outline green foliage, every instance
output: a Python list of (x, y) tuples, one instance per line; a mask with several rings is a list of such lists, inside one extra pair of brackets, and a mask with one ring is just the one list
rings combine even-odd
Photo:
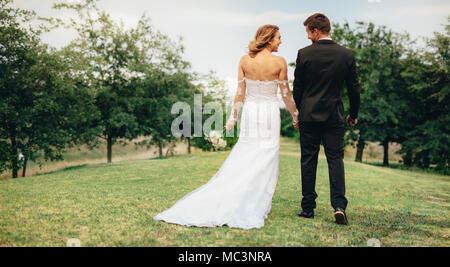
[(401, 58), (405, 51), (405, 45), (408, 45), (410, 41), (408, 36), (394, 33), (383, 26), (377, 27), (371, 23), (357, 22), (357, 29), (351, 29), (347, 23), (341, 26), (337, 23), (334, 27), (333, 38), (345, 46), (354, 50), (358, 68), (358, 72), (361, 88), (362, 86), (361, 105), (359, 119), (359, 123), (356, 128), (359, 130), (360, 138), (369, 141), (395, 141), (401, 138), (402, 133), (399, 127), (401, 116), (405, 111), (403, 109), (408, 106), (404, 102), (403, 96), (406, 89), (400, 77), (402, 70)]
[[(407, 87), (402, 79), (401, 74), (406, 67), (402, 58), (407, 51), (406, 47), (410, 45), (411, 41), (408, 35), (395, 33), (383, 26), (376, 26), (371, 23), (357, 22), (357, 28), (352, 30), (347, 22), (342, 26), (334, 24), (333, 38), (338, 42), (354, 51), (358, 69), (359, 81), (362, 89), (359, 122), (355, 128), (346, 128), (351, 133), (346, 136), (346, 142), (351, 143), (355, 141), (362, 143), (366, 141), (373, 141), (385, 144), (392, 142), (401, 142), (406, 138), (404, 128), (408, 124), (403, 120), (410, 110), (406, 96), (408, 94)], [(385, 156), (384, 163), (388, 165), (388, 160)]]
[[(171, 133), (171, 123), (175, 116), (170, 113), (174, 102), (183, 101), (193, 105), (194, 93), (202, 93), (202, 86), (194, 85), (195, 80), (202, 76), (189, 72), (190, 64), (182, 59), (184, 49), (180, 42), (173, 41), (152, 26), (149, 18), (143, 15), (135, 27), (128, 29), (114, 21), (108, 14), (97, 7), (95, 0), (86, 0), (75, 4), (64, 2), (55, 4), (54, 9), (76, 11), (74, 17), (40, 19), (49, 23), (50, 27), (40, 25), (38, 29), (24, 28), (35, 16), (33, 12), (11, 8), (11, 1), (1, 1), (0, 20), (5, 27), (0, 28), (1, 92), (0, 106), (2, 127), (0, 131), (0, 171), (12, 168), (14, 178), (25, 161), (18, 160), (18, 155), (22, 153), (26, 160), (61, 160), (64, 149), (75, 144), (87, 144), (91, 149), (99, 144), (99, 137), (108, 141), (108, 161), (112, 155), (112, 145), (119, 142), (124, 144), (140, 136), (148, 137), (135, 145), (157, 145), (161, 147), (176, 140)], [(39, 35), (42, 31), (59, 27), (74, 29), (79, 34), (69, 45), (57, 51), (40, 43)], [(218, 80), (210, 79), (210, 87), (218, 88), (222, 86)], [(217, 97), (220, 91), (210, 95)]]
[[(172, 105), (178, 101), (189, 101), (193, 96), (193, 86), (190, 82), (192, 78), (187, 72), (190, 64), (181, 58), (184, 48), (178, 43), (171, 40), (152, 26), (149, 18), (143, 15), (135, 27), (127, 30), (123, 24), (118, 24), (105, 12), (98, 9), (96, 1), (86, 0), (77, 4), (60, 3), (54, 5), (56, 9), (77, 11), (77, 18), (61, 19), (54, 19), (48, 20), (54, 24), (71, 28), (77, 31), (78, 36), (66, 49), (72, 56), (76, 55), (83, 60), (74, 61), (75, 67), (89, 83), (94, 94), (95, 104), (101, 114), (97, 123), (101, 130), (100, 137), (106, 139), (110, 145), (119, 142), (126, 143), (140, 136), (149, 136), (149, 139), (138, 143), (138, 145), (157, 145), (162, 146), (175, 140), (170, 131), (171, 122), (175, 117), (170, 111)], [(108, 157), (113, 152), (109, 148)]]
[[(432, 165), (435, 165), (437, 170), (447, 174), (450, 174), (450, 105), (450, 78), (449, 74), (450, 64), (450, 54), (449, 50), (450, 38), (450, 23), (447, 23), (444, 33), (435, 33), (433, 38), (427, 41), (428, 49), (421, 53), (411, 53), (406, 60), (407, 66), (402, 75), (408, 88), (410, 93), (408, 96), (411, 112), (410, 116), (407, 117), (410, 127), (406, 139), (402, 144), (402, 148), (400, 152), (404, 155), (404, 161), (409, 165), (413, 164), (423, 168), (428, 168)], [(447, 21), (450, 22), (450, 16)]]
[[(222, 137), (227, 143), (225, 149), (226, 150), (232, 149), (233, 147), (237, 142), (239, 137), (238, 132), (238, 128), (236, 125), (227, 135), (226, 128), (221, 126), (218, 126), (214, 125), (211, 130), (222, 130)], [(213, 145), (209, 140), (205, 139), (205, 134), (201, 137), (193, 136), (192, 141), (192, 145), (199, 148), (203, 151), (213, 151), (215, 150)], [(224, 123), (228, 119), (225, 112), (223, 114), (223, 119)], [(203, 119), (203, 122), (211, 115), (204, 115), (202, 119)], [(240, 123), (239, 120), (238, 121), (237, 125)]]
[(292, 124), (292, 116), (288, 110), (284, 108), (280, 110), (281, 126), (281, 130), (280, 135), (284, 137), (288, 137), (297, 140), (299, 143), (300, 138), (298, 129), (297, 131)]
[(334, 27), (333, 38), (342, 44), (354, 50), (357, 62), (360, 81), (362, 88), (360, 116), (356, 131), (349, 134), (347, 139), (362, 142), (368, 141), (389, 142), (396, 142), (402, 145), (401, 152), (406, 165), (416, 165), (422, 168), (427, 168), (434, 164), (437, 170), (449, 174), (450, 142), (449, 113), (449, 94), (450, 90), (449, 61), (450, 25), (446, 24), (444, 33), (435, 33), (435, 37), (427, 41), (427, 51), (414, 50), (410, 48), (413, 43), (408, 36), (394, 33), (383, 26), (377, 27), (371, 23), (357, 22), (357, 29), (351, 29), (348, 23), (341, 26), (337, 24)]
[(0, 173), (4, 173), (2, 172), (8, 169), (8, 162), (9, 162), (11, 158), (10, 151), (10, 146), (6, 140), (7, 139), (4, 139), (0, 140)]
[[(205, 106), (209, 103), (216, 103), (218, 108), (220, 106), (222, 113), (222, 120), (223, 124), (228, 120), (227, 111), (232, 109), (227, 104), (227, 93), (228, 89), (225, 82), (218, 77), (217, 74), (212, 71), (206, 74), (195, 74), (196, 92), (197, 93), (202, 95), (202, 103), (201, 107), (204, 112)], [(236, 125), (233, 130), (234, 132), (233, 136), (227, 136), (225, 126), (213, 124), (211, 130), (215, 130), (222, 131), (222, 137), (227, 143), (225, 149), (231, 149), (238, 140), (238, 130)], [(202, 136), (197, 136), (193, 135), (191, 139), (191, 143), (194, 147), (198, 147), (204, 151), (213, 151), (214, 148), (211, 142), (205, 139), (205, 134), (202, 129)], [(202, 111), (202, 127), (203, 127), (207, 119), (212, 117), (214, 113), (218, 114), (219, 110), (212, 110), (212, 114), (204, 114)], [(191, 118), (192, 132), (194, 125), (194, 102), (191, 102)]]
[(176, 139), (171, 133), (171, 124), (176, 115), (171, 114), (171, 109), (173, 104), (179, 101), (183, 101), (189, 103), (193, 103), (193, 99), (195, 88), (192, 84), (190, 74), (181, 72), (173, 74), (168, 74), (162, 71), (154, 70), (150, 73), (147, 73), (146, 78), (141, 81), (136, 81), (136, 88), (140, 93), (138, 109), (135, 112), (141, 134), (147, 136), (151, 136), (151, 139), (142, 140), (139, 145), (161, 145), (168, 144)]
[[(82, 135), (90, 125), (89, 121), (96, 113), (89, 104), (89, 97), (84, 97), (83, 85), (73, 78), (70, 69), (58, 52), (41, 43), (39, 35), (42, 31), (20, 26), (31, 21), (34, 17), (34, 13), (10, 7), (11, 1), (1, 1), (0, 6), (0, 24), (4, 26), (0, 28), (0, 115), (0, 140), (0, 149), (4, 152), (1, 159), (0, 170), (11, 169), (13, 173), (13, 177), (17, 177), (17, 171), (29, 160), (36, 161), (40, 159), (49, 160), (59, 160), (65, 148), (72, 145), (86, 136)], [(20, 154), (24, 155), (24, 160), (18, 160)]]

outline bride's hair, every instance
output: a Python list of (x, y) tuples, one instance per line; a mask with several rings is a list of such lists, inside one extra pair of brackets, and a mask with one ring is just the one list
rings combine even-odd
[(279, 31), (279, 27), (275, 25), (264, 25), (260, 27), (259, 27), (256, 33), (253, 41), (251, 41), (248, 47), (249, 49), (249, 54), (252, 56), (256, 55), (258, 52), (262, 51), (269, 42), (273, 40), (277, 31)]

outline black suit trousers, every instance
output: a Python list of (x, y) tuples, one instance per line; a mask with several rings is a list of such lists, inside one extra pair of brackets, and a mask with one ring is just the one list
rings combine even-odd
[(334, 209), (338, 208), (346, 209), (348, 201), (345, 196), (345, 180), (344, 165), (343, 161), (344, 153), (343, 147), (344, 143), (345, 123), (343, 117), (338, 112), (337, 108), (330, 115), (327, 121), (321, 122), (306, 122), (300, 121), (301, 164), (302, 190), (303, 197), (301, 203), (302, 211), (311, 212), (316, 208), (316, 202), (317, 194), (315, 190), (318, 157), (321, 141), (324, 147), (328, 165), (330, 188), (330, 194), (331, 204)]

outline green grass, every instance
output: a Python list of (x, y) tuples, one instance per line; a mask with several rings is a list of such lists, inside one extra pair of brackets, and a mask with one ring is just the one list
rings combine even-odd
[(299, 144), (285, 140), (281, 145), (279, 179), (273, 201), (272, 210), (262, 229), (243, 230), (226, 227), (214, 228), (185, 227), (152, 220), (153, 216), (169, 207), (186, 194), (205, 183), (214, 175), (230, 151), (174, 156), (161, 159), (125, 161), (115, 163), (72, 167), (60, 171), (24, 178), (0, 180), (0, 246), (65, 246), (68, 238), (79, 238), (82, 246), (366, 246), (367, 239), (378, 238), (383, 246), (449, 246), (450, 226), (449, 219), (450, 177), (439, 175), (386, 168), (356, 163), (350, 158), (345, 160), (349, 226), (341, 226), (334, 223), (333, 212), (329, 202), (329, 186), (326, 160), (322, 153), (319, 159), (317, 188), (318, 198), (316, 217), (312, 220), (299, 218), (296, 214), (300, 209), (301, 189)]
[[(42, 161), (42, 168), (37, 163), (30, 161), (27, 163), (26, 176), (31, 176), (39, 174), (43, 174), (71, 167), (83, 165), (93, 165), (107, 162), (107, 146), (105, 140), (100, 140), (100, 144), (91, 150), (86, 145), (70, 148), (62, 154), (64, 159), (61, 161)], [(136, 147), (134, 143), (145, 139), (146, 138), (140, 137), (124, 145), (118, 143), (113, 145), (112, 152), (112, 162), (138, 160), (154, 158), (159, 156), (158, 148), (155, 146), (148, 148), (145, 146), (140, 146)], [(175, 142), (174, 153), (176, 155), (187, 154), (187, 142)], [(0, 179), (8, 178), (12, 178), (12, 171), (8, 170), (7, 172), (0, 173)], [(192, 153), (200, 153), (201, 149), (195, 147), (191, 147)], [(166, 155), (168, 147), (164, 145), (163, 150), (163, 155)], [(23, 169), (19, 169), (19, 175), (22, 176)]]

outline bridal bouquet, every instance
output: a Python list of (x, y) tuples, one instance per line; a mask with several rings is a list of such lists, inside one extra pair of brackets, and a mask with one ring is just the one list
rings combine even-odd
[(212, 143), (213, 146), (215, 150), (222, 150), (226, 148), (227, 142), (222, 138), (222, 134), (220, 131), (214, 130), (215, 131), (210, 131), (208, 136), (205, 137), (206, 140)]

